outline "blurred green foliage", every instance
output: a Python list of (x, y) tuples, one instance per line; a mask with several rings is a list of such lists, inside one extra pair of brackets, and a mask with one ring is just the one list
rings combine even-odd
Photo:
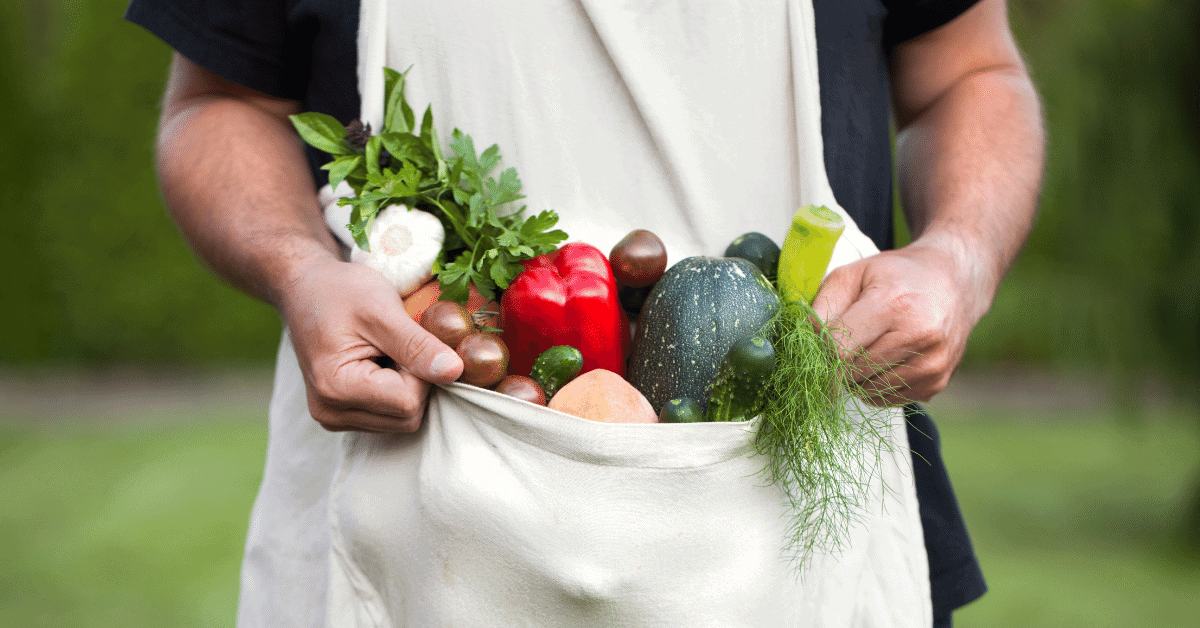
[(1200, 614), (1200, 563), (1181, 541), (1178, 521), (1192, 499), (1200, 457), (1200, 414), (1168, 407), (1147, 412), (1137, 428), (1132, 430), (1115, 407), (1076, 412), (975, 409), (965, 415), (934, 407), (943, 439), (943, 449), (990, 591), (979, 600), (956, 612), (953, 625), (963, 628), (1041, 626), (1060, 628), (1179, 627), (1194, 626)]
[(152, 170), (154, 133), (170, 50), (153, 36), (121, 20), (126, 0), (22, 0), (2, 4), (0, 65), (0, 113), (9, 131), (3, 156), (6, 176), (0, 194), (14, 221), (2, 232), (5, 269), (0, 274), (5, 301), (3, 328), (10, 331), (0, 338), (0, 364), (203, 363), (269, 359), (278, 340), (279, 322), (271, 308), (243, 296), (218, 281), (199, 266), (162, 208)]
[[(269, 308), (221, 284), (200, 267), (175, 232), (155, 190), (152, 168), (153, 133), (170, 50), (154, 37), (120, 19), (126, 0), (13, 0), (0, 7), (0, 111), (7, 130), (0, 198), (16, 219), (0, 236), (4, 329), (21, 331), (0, 337), (0, 364), (204, 363), (269, 359), (278, 334), (279, 321)], [(1043, 209), (1031, 242), (975, 335), (965, 361), (969, 366), (1004, 361), (1068, 366), (1100, 365), (1117, 374), (1172, 373), (1179, 382), (1195, 381), (1200, 370), (1200, 115), (1200, 5), (1162, 0), (1012, 0), (1013, 24), (1045, 101), (1050, 143)]]
[(1027, 246), (988, 315), (976, 330), (967, 358), (968, 364), (1002, 360), (1070, 365), (1102, 365), (1118, 376), (1155, 371), (1172, 375), (1177, 383), (1195, 381), (1200, 371), (1200, 99), (1200, 4), (1159, 0), (1013, 0), (1012, 23), (1043, 99), (1050, 142), (1040, 218)]

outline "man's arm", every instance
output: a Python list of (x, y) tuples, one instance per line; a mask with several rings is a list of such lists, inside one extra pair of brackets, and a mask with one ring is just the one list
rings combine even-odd
[[(158, 171), (166, 204), (195, 251), (218, 273), (243, 290), (274, 305), (290, 329), (308, 391), (309, 409), (316, 420), (329, 430), (412, 431), (420, 425), (429, 384), (453, 381), (463, 369), (459, 356), (407, 317), (397, 292), (373, 269), (341, 261), (336, 244), (326, 229), (300, 142), (286, 116), (299, 112), (296, 102), (276, 99), (232, 83), (176, 54), (173, 60), (159, 129)], [(372, 360), (386, 354), (405, 369), (382, 369)]]
[(900, 129), (897, 138), (900, 193), (914, 239), (910, 245), (842, 267), (830, 274), (813, 304), (822, 321), (837, 321), (849, 334), (842, 347), (849, 354), (865, 348), (854, 360), (859, 370), (854, 378), (874, 393), (870, 401), (882, 405), (929, 399), (946, 387), (964, 352), (970, 331), (989, 308), (999, 285), (1030, 230), (1039, 190), (1044, 156), (1040, 103), (1009, 29), (1005, 0), (983, 0), (954, 21), (895, 48), (891, 62), (894, 107)]

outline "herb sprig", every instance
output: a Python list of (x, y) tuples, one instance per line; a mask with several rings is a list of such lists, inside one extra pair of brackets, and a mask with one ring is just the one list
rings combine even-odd
[(441, 257), (434, 270), (443, 290), (442, 298), (465, 303), (471, 283), (488, 299), (495, 298), (497, 289), (504, 290), (523, 269), (520, 262), (552, 251), (568, 234), (554, 228), (559, 215), (550, 209), (525, 218), (525, 205), (514, 211), (505, 211), (509, 205), (524, 198), (516, 169), (509, 167), (496, 178), (490, 175), (502, 159), (496, 144), (477, 154), (472, 137), (454, 128), (449, 146), (452, 156), (444, 157), (434, 127), (431, 106), (426, 108), (419, 126), (404, 93), (407, 71), (401, 73), (385, 67), (385, 115), (382, 133), (370, 135), (370, 127), (354, 126), (352, 134), (331, 115), (309, 112), (289, 117), (305, 142), (331, 155), (333, 160), (321, 167), (329, 172), (329, 184), (335, 188), (345, 180), (356, 194), (338, 202), (352, 207), (349, 229), (360, 249), (369, 250), (368, 236), (378, 212), (392, 203), (425, 210), (439, 217), (447, 233)]
[(809, 304), (799, 301), (783, 304), (766, 329), (774, 339), (778, 365), (768, 385), (767, 399), (755, 441), (757, 452), (768, 460), (762, 474), (788, 496), (792, 513), (788, 526), (787, 551), (797, 564), (803, 565), (818, 551), (837, 551), (845, 548), (853, 524), (862, 521), (872, 503), (873, 479), (879, 475), (885, 452), (890, 452), (888, 409), (866, 405), (866, 388), (854, 381), (852, 363), (837, 353), (837, 326), (813, 326), (817, 316)]

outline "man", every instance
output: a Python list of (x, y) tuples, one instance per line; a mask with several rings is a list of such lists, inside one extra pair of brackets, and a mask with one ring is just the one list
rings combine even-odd
[[(850, 331), (844, 349), (867, 348), (856, 377), (882, 405), (929, 399), (945, 387), (963, 353), (970, 330), (984, 313), (1028, 231), (1035, 206), (1042, 163), (1042, 135), (1037, 98), (1008, 28), (1005, 1), (897, 2), (819, 0), (815, 3), (827, 171), (837, 199), (882, 249), (890, 242), (890, 162), (887, 135), (889, 99), (895, 117), (901, 193), (914, 239), (911, 245), (847, 265), (830, 274), (814, 305), (824, 320), (838, 319)], [(323, 110), (346, 122), (358, 115), (353, 56), (357, 6), (300, 7), (284, 2), (217, 8), (134, 0), (127, 15), (176, 47), (161, 123), (158, 164), (165, 201), (198, 254), (231, 283), (276, 306), (287, 325), (302, 370), (309, 413), (327, 431), (411, 432), (419, 427), (430, 384), (453, 381), (463, 369), (457, 355), (406, 317), (396, 294), (375, 271), (342, 262), (337, 245), (324, 226), (314, 192), (315, 154), (306, 159), (286, 116), (306, 110)], [(983, 585), (935, 445), (921, 434), (937, 434), (926, 416), (914, 409), (911, 438), (930, 563), (936, 622), (949, 626), (949, 611), (983, 594)], [(309, 539), (311, 554), (278, 561), (280, 571), (322, 560), (320, 540)], [(380, 369), (372, 359), (387, 354), (405, 369)], [(273, 451), (282, 451), (294, 434), (278, 434), (272, 429)], [(299, 510), (318, 514), (324, 504), (318, 495)], [(320, 448), (319, 436), (308, 434), (298, 446)], [(319, 483), (327, 474), (315, 464), (311, 479)], [(279, 499), (266, 488), (259, 501)]]

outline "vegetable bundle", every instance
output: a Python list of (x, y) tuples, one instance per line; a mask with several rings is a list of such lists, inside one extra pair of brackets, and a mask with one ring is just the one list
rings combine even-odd
[[(460, 353), (466, 367), (460, 380), (591, 420), (614, 422), (754, 421), (756, 451), (764, 457), (764, 476), (787, 494), (793, 508), (789, 549), (801, 562), (817, 550), (837, 547), (865, 501), (870, 477), (886, 444), (884, 416), (860, 403), (848, 361), (839, 354), (831, 326), (819, 324), (810, 305), (843, 228), (839, 215), (821, 206), (798, 209), (782, 249), (761, 233), (745, 234), (732, 242), (724, 257), (691, 257), (666, 269), (667, 251), (655, 234), (637, 229), (616, 245), (608, 257), (585, 242), (558, 246), (568, 235), (554, 228), (559, 216), (549, 209), (531, 217), (511, 205), (523, 198), (515, 168), (491, 177), (501, 158), (495, 144), (478, 155), (470, 135), (453, 130), (448, 155), (443, 155), (428, 107), (419, 125), (405, 98), (405, 74), (386, 69), (386, 117), (379, 135), (356, 121), (345, 127), (329, 116), (309, 112), (291, 118), (302, 139), (334, 156), (326, 166), (332, 187), (346, 181), (355, 194), (338, 202), (351, 207), (352, 260), (376, 266), (404, 296), (435, 276), (406, 300), (406, 309), (421, 325)], [(637, 316), (637, 336), (630, 340), (628, 320)]]
[(765, 461), (764, 478), (783, 489), (794, 511), (789, 527), (789, 551), (801, 564), (817, 550), (839, 548), (869, 497), (870, 481), (887, 446), (887, 410), (865, 406), (861, 387), (853, 380), (850, 362), (837, 351), (836, 327), (820, 323), (811, 305), (844, 227), (839, 215), (825, 207), (800, 207), (781, 249), (761, 233), (748, 233), (734, 240), (723, 258), (688, 257), (668, 269), (647, 296), (642, 307), (630, 367), (630, 380), (649, 397), (663, 422), (755, 421), (755, 446)]

